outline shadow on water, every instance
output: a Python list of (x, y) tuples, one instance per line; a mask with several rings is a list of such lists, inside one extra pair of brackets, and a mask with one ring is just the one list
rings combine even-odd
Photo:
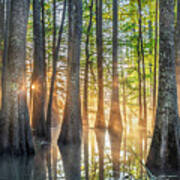
[[(62, 146), (64, 145), (57, 146), (57, 140), (59, 132), (59, 127), (53, 128), (52, 133), (53, 140), (51, 145), (49, 146), (42, 142), (37, 143), (36, 148), (36, 155), (33, 157), (25, 157), (13, 158), (9, 156), (0, 157), (0, 179), (11, 180), (82, 180), (123, 180), (127, 179), (132, 180), (146, 180), (150, 179), (148, 176), (147, 170), (144, 165), (148, 154), (151, 138), (147, 138), (146, 132), (134, 129), (129, 132), (123, 129), (123, 133), (113, 134), (106, 130), (83, 129), (82, 145), (70, 145)], [(177, 175), (176, 178), (167, 178), (170, 179), (180, 179)]]

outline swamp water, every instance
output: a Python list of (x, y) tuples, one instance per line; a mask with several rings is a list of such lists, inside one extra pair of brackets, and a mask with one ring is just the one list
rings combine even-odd
[[(59, 134), (59, 128), (52, 128), (52, 144), (49, 146), (41, 142), (41, 145), (37, 145), (36, 150), (36, 155), (30, 158), (24, 157), (17, 158), (7, 157), (0, 157), (0, 180), (64, 180), (62, 179), (71, 180), (78, 180), (82, 179), (89, 180), (123, 180), (127, 179), (130, 180), (141, 179), (139, 180), (148, 179), (153, 179), (152, 175), (144, 165), (148, 153), (151, 140), (150, 136), (145, 135), (143, 131), (131, 130), (126, 132), (125, 130), (117, 135), (113, 135), (106, 130), (97, 130), (91, 129), (83, 131), (82, 145), (58, 146), (56, 142)], [(177, 176), (175, 179), (180, 179)], [(167, 177), (162, 179), (168, 179)]]

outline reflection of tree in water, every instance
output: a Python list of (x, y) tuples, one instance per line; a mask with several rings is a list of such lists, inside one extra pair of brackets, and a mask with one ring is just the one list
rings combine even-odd
[(0, 162), (0, 171), (1, 179), (14, 180), (31, 180), (33, 179), (32, 172), (33, 172), (34, 160), (33, 158), (27, 158), (26, 156), (13, 158), (14, 157), (8, 156), (2, 156)]
[(99, 156), (99, 180), (103, 180), (104, 178), (104, 156), (105, 140), (105, 130), (95, 130), (96, 135), (96, 139), (98, 148)]
[(62, 158), (63, 164), (66, 180), (80, 180), (81, 178), (80, 168), (81, 166), (81, 144), (70, 144), (68, 145), (61, 145), (59, 146)]
[(111, 133), (110, 131), (109, 134), (111, 146), (111, 152), (113, 167), (113, 176), (115, 180), (118, 179), (119, 179), (120, 175), (120, 153), (122, 138), (122, 131), (121, 133), (116, 135)]
[(84, 157), (85, 171), (85, 179), (88, 180), (89, 178), (89, 133), (88, 129), (84, 129), (83, 132), (83, 138), (84, 142), (83, 140), (84, 144)]

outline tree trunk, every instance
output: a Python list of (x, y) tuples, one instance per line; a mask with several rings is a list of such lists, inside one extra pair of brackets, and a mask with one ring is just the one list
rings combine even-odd
[(45, 69), (45, 62), (43, 48), (42, 28), (41, 24), (41, 20), (40, 1), (38, 0), (33, 0), (33, 23), (34, 43), (34, 68), (32, 76), (32, 86), (33, 106), (32, 123), (32, 127), (35, 131), (35, 135), (42, 137), (45, 137), (46, 133), (45, 126), (45, 109), (46, 89)]
[(180, 48), (179, 50), (180, 46), (180, 36), (179, 38), (180, 32), (180, 0), (178, 0), (177, 3), (177, 17), (176, 32), (175, 44), (176, 46), (176, 73), (177, 87), (178, 103), (178, 110), (180, 116)]
[(178, 117), (177, 98), (176, 86), (175, 65), (174, 37), (175, 28), (174, 27), (174, 0), (160, 0), (160, 46), (159, 55), (160, 53), (159, 60), (159, 81), (158, 100), (158, 104), (157, 108), (155, 128), (151, 146), (149, 154), (147, 161), (147, 165), (150, 170), (158, 170), (162, 169), (167, 171), (171, 169), (178, 169), (178, 157), (180, 157), (178, 154), (179, 142), (177, 139), (178, 129), (177, 131), (179, 121)]
[(61, 43), (62, 36), (64, 24), (65, 17), (66, 11), (66, 0), (64, 0), (63, 14), (62, 16), (61, 25), (59, 31), (59, 35), (56, 49), (55, 50), (55, 54), (53, 58), (54, 58), (53, 61), (53, 73), (51, 79), (51, 84), (49, 98), (48, 106), (47, 117), (47, 136), (49, 137), (47, 137), (50, 142), (51, 138), (51, 129), (50, 131), (51, 124), (52, 108), (53, 100), (54, 86), (56, 78), (57, 64), (59, 51)]
[(53, 0), (53, 43), (52, 41), (53, 45), (52, 43), (53, 53), (53, 58), (54, 60), (56, 45), (57, 32), (56, 27), (56, 0)]
[(143, 72), (143, 106), (144, 114), (142, 124), (140, 123), (143, 127), (143, 128), (147, 128), (147, 110), (146, 95), (146, 76), (145, 67), (144, 52), (143, 42), (142, 27), (142, 19), (141, 4), (141, 0), (138, 0), (138, 4), (139, 16), (139, 37), (140, 41), (141, 53), (142, 64)]
[(67, 88), (66, 103), (64, 111), (63, 124), (62, 122), (61, 132), (59, 137), (58, 142), (63, 144), (74, 143), (80, 143), (81, 141), (82, 128), (81, 115), (80, 93), (79, 76), (80, 68), (80, 46), (81, 42), (82, 20), (82, 1), (80, 0), (69, 0), (69, 9), (68, 7), (69, 15), (69, 31), (68, 52), (68, 69)]
[(159, 0), (156, 0), (156, 10), (155, 25), (155, 43), (154, 52), (155, 50), (154, 54), (155, 52), (154, 57), (154, 76), (153, 81), (154, 79), (153, 88), (153, 115), (152, 124), (152, 128), (154, 128), (155, 121), (156, 111), (157, 91), (157, 47), (158, 43), (157, 45), (158, 41), (158, 14)]
[(142, 122), (142, 83), (141, 68), (141, 63), (142, 59), (141, 61), (140, 45), (140, 35), (138, 38), (137, 48), (138, 58), (138, 93), (140, 94), (138, 94), (139, 110), (139, 126), (141, 126)]
[(104, 111), (104, 93), (103, 76), (103, 47), (102, 30), (102, 0), (96, 0), (96, 38), (97, 56), (97, 60), (98, 78), (98, 102), (97, 113), (95, 125), (96, 128), (105, 128), (106, 124), (105, 126)]
[(0, 0), (0, 57), (1, 59), (0, 60), (2, 60), (3, 51), (3, 47), (4, 33), (4, 6), (5, 8), (4, 4), (4, 0)]
[(6, 0), (5, 2), (4, 0), (4, 5), (6, 8), (6, 13), (3, 15), (5, 16), (4, 19), (4, 46), (3, 51), (2, 66), (3, 64), (2, 71), (2, 97), (1, 101), (3, 102), (1, 102), (2, 106), (2, 110), (3, 108), (5, 94), (4, 96), (5, 91), (6, 93), (5, 84), (5, 80), (6, 66), (8, 51), (8, 44), (9, 30), (10, 16), (11, 0)]
[(113, 61), (113, 67), (112, 72), (113, 70), (113, 75), (112, 79), (113, 79), (112, 85), (111, 106), (110, 117), (109, 126), (109, 130), (116, 132), (120, 132), (118, 131), (122, 129), (122, 120), (120, 112), (119, 97), (119, 92), (118, 69), (118, 4), (117, 0), (113, 0), (113, 57), (112, 55)]
[[(45, 14), (44, 1), (46, 0), (41, 0), (41, 7), (42, 11), (41, 9), (42, 19), (41, 18), (42, 27), (42, 31), (43, 45), (43, 56), (45, 63), (46, 61), (46, 39), (45, 24)], [(45, 73), (46, 71), (46, 67), (44, 67), (45, 69)]]
[(26, 100), (25, 63), (26, 39), (26, 33), (28, 17), (29, 5), (29, 1), (17, 0), (11, 0), (11, 8), (10, 27), (9, 36), (8, 55), (6, 65), (6, 71), (4, 79), (6, 89), (3, 89), (4, 100), (3, 103), (3, 110), (1, 118), (1, 128), (0, 153), (11, 153), (15, 155), (30, 154), (34, 153), (34, 149), (32, 140), (31, 131), (29, 124), (29, 117), (27, 105)]
[(88, 91), (89, 75), (89, 60), (90, 56), (89, 51), (89, 41), (92, 24), (93, 12), (93, 4), (94, 0), (91, 0), (91, 4), (89, 8), (90, 13), (89, 24), (87, 29), (86, 44), (86, 59), (85, 72), (84, 85), (84, 89), (83, 106), (83, 125), (88, 126)]
[[(3, 56), (4, 40), (4, 24), (5, 20), (4, 17), (4, 13), (5, 5), (4, 0), (0, 0), (0, 62), (3, 62)], [(0, 99), (2, 99), (2, 81), (0, 81), (1, 92), (0, 93)], [(0, 102), (0, 108), (2, 108), (2, 104)], [(1, 76), (2, 78), (2, 73)]]

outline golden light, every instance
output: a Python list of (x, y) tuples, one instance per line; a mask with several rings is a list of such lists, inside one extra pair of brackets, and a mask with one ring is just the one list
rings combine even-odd
[(35, 89), (35, 85), (34, 84), (30, 87), (33, 89)]

